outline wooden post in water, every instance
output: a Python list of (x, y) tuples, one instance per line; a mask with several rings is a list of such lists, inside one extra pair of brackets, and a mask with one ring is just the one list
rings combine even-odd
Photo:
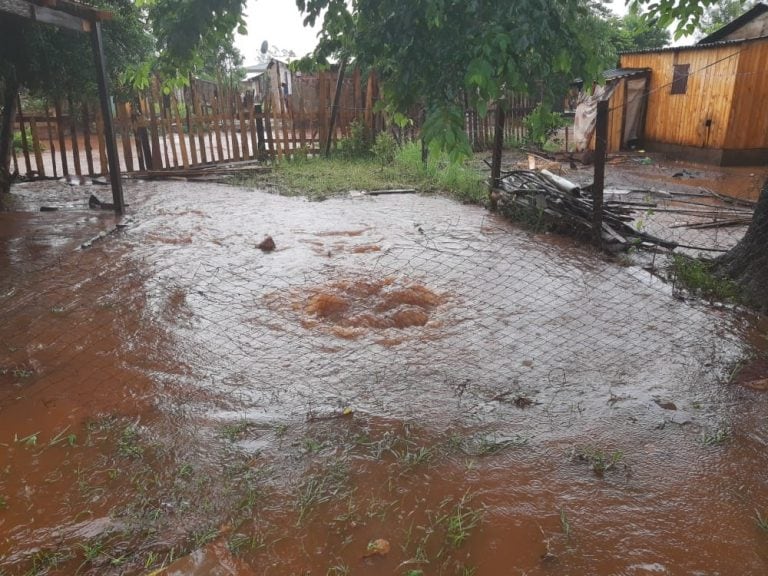
[(593, 183), (592, 187), (593, 203), (593, 240), (597, 246), (602, 246), (603, 198), (608, 128), (608, 100), (600, 100), (597, 104), (597, 109), (595, 135), (595, 150)]
[(105, 134), (111, 185), (114, 205), (116, 214), (124, 214), (124, 202), (120, 168), (109, 101), (108, 77), (106, 71), (106, 64), (104, 55), (101, 22), (93, 22), (91, 32), (92, 47), (96, 63), (97, 80), (99, 89), (100, 103)]

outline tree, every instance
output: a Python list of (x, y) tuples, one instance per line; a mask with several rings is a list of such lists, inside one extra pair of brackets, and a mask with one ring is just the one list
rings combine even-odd
[(508, 90), (559, 98), (568, 82), (575, 76), (595, 78), (604, 65), (612, 65), (610, 54), (597, 41), (598, 21), (594, 4), (588, 0), (537, 1), (479, 0), (472, 2), (460, 0), (354, 0), (348, 3), (343, 0), (297, 0), (297, 5), (306, 15), (305, 23), (315, 23), (322, 15), (323, 25), (316, 57), (354, 57), (361, 66), (375, 68), (381, 80), (383, 98), (393, 111), (403, 113), (415, 104), (423, 104), (427, 111), (423, 132), (424, 139), (458, 157), (469, 152), (469, 144), (463, 129), (463, 101), (484, 114), (490, 103), (500, 100)]
[(714, 32), (743, 14), (745, 12), (756, 4), (756, 0), (719, 0), (718, 2), (708, 7), (705, 11), (700, 20), (698, 27), (700, 32), (705, 36)]

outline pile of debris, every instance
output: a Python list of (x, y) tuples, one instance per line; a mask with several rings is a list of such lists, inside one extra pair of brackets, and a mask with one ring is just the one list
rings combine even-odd
[[(545, 223), (555, 229), (572, 231), (593, 238), (593, 202), (589, 188), (582, 189), (577, 185), (548, 171), (516, 170), (505, 173), (496, 181), (491, 199), (499, 212), (514, 219), (532, 220), (537, 224)], [(658, 246), (672, 250), (680, 245), (675, 242), (665, 240), (635, 229), (630, 224), (635, 218), (631, 215), (636, 207), (622, 203), (607, 202), (603, 204), (601, 235), (604, 247), (614, 250), (627, 249), (632, 246)]]

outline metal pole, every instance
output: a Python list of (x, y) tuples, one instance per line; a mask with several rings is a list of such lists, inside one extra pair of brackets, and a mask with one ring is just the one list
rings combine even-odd
[(121, 216), (124, 212), (124, 201), (119, 161), (109, 98), (109, 91), (105, 57), (103, 47), (102, 31), (100, 21), (92, 22), (91, 35), (92, 48), (96, 64), (97, 80), (99, 89), (100, 103), (103, 121), (111, 185), (115, 212)]
[(608, 128), (608, 100), (600, 100), (597, 104), (597, 109), (595, 133), (595, 150), (593, 183), (592, 187), (593, 205), (593, 239), (596, 245), (601, 246), (602, 242), (603, 202), (604, 184)]

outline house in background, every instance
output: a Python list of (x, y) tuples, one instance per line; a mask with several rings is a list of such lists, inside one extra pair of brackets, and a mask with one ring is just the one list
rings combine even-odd
[(289, 63), (275, 58), (270, 58), (251, 66), (245, 67), (246, 77), (241, 83), (242, 91), (253, 91), (256, 102), (261, 103), (268, 99), (267, 96), (271, 94), (273, 102), (278, 102), (282, 96), (284, 98), (293, 94), (297, 74), (290, 70)]
[[(649, 150), (666, 153), (677, 158), (721, 165), (768, 164), (768, 5), (759, 3), (743, 15), (694, 45), (624, 53), (620, 54), (620, 67), (605, 84), (610, 103), (608, 152), (616, 152), (635, 143)], [(582, 139), (585, 147), (594, 148), (594, 122), (590, 134), (588, 121)], [(641, 80), (647, 83), (645, 89), (638, 91)], [(580, 106), (589, 104), (586, 99)]]

